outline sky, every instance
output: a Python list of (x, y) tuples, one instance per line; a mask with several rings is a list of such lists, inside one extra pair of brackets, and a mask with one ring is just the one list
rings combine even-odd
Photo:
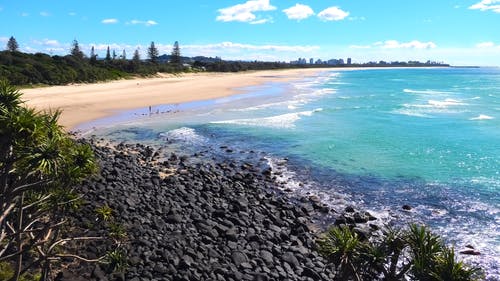
[(0, 50), (12, 35), (17, 41), (22, 52), (41, 52), (57, 55), (68, 55), (72, 41), (77, 40), (83, 51), (88, 55), (93, 45), (100, 58), (104, 57), (108, 45), (120, 56), (124, 49), (129, 59), (137, 48), (145, 59), (147, 48), (153, 41), (162, 54), (169, 54), (175, 41), (179, 42), (182, 55), (189, 56), (201, 55), (234, 60), (288, 61), (300, 58), (328, 59), (351, 58), (353, 62), (427, 60), (463, 65), (500, 66), (500, 0), (281, 0), (162, 0), (124, 1), (108, 0), (104, 1), (86, 0), (0, 0)]

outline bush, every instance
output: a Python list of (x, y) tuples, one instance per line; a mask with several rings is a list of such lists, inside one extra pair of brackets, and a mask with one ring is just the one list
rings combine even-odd
[(478, 280), (482, 277), (480, 268), (471, 267), (456, 259), (454, 249), (446, 247), (440, 237), (432, 233), (424, 226), (412, 224), (406, 229), (394, 229), (387, 227), (383, 232), (383, 236), (362, 241), (352, 228), (345, 226), (336, 226), (329, 229), (317, 242), (319, 252), (337, 268), (336, 280), (388, 280), (393, 281), (406, 279), (425, 281), (465, 281)]
[[(71, 218), (70, 214), (79, 208), (81, 202), (80, 197), (73, 186), (96, 172), (97, 166), (91, 147), (76, 141), (57, 124), (59, 112), (39, 112), (23, 107), (20, 99), (21, 93), (2, 79), (0, 83), (0, 153), (0, 252), (1, 274), (11, 274), (8, 266), (12, 266), (14, 280), (19, 280), (24, 273), (41, 272), (41, 280), (48, 280), (52, 263), (67, 258), (86, 259), (77, 255), (64, 252), (69, 249), (72, 242), (111, 239), (107, 237), (74, 237), (71, 228), (63, 228)], [(104, 215), (110, 215), (111, 211), (104, 209), (100, 212)], [(123, 234), (125, 230), (116, 228), (114, 231)], [(117, 239), (113, 236), (113, 240), (119, 246)], [(94, 261), (105, 259), (103, 257)]]

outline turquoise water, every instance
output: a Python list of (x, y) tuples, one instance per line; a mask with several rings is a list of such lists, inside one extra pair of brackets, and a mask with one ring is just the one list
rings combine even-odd
[[(426, 222), (459, 249), (467, 244), (471, 244), (484, 254), (479, 257), (463, 257), (488, 269), (488, 277), (493, 280), (500, 278), (500, 69), (486, 68), (475, 69), (443, 68), (439, 69), (382, 69), (343, 71), (327, 71), (299, 81), (248, 88), (248, 94), (207, 102), (179, 106), (177, 113), (162, 114), (135, 120), (104, 130), (102, 134), (128, 140), (175, 139), (185, 142), (189, 145), (211, 146), (226, 145), (237, 148), (264, 151), (273, 159), (288, 158), (289, 165), (286, 180), (290, 182), (290, 187), (300, 193), (318, 194), (333, 206), (342, 206), (353, 202), (389, 219)], [(400, 211), (403, 203), (415, 207), (411, 213)], [(175, 111), (175, 105), (157, 108), (161, 111)]]

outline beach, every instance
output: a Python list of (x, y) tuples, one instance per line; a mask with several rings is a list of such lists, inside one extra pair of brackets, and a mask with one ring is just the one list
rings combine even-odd
[(139, 78), (88, 84), (79, 84), (28, 89), (23, 89), (23, 99), (28, 106), (41, 110), (63, 110), (60, 119), (60, 124), (70, 130), (83, 123), (110, 116), (124, 110), (166, 104), (174, 104), (215, 99), (240, 93), (241, 88), (258, 85), (268, 82), (281, 82), (299, 79), (313, 75), (323, 70), (318, 68), (308, 69), (274, 70), (233, 73), (185, 73), (177, 75), (158, 74), (155, 78)]

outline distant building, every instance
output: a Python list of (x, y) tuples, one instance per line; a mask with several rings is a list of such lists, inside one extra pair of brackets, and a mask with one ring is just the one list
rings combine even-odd
[(352, 64), (352, 62), (351, 58), (347, 58), (347, 64), (350, 65)]
[(314, 60), (315, 59), (311, 58), (310, 57), (309, 64), (314, 64)]

